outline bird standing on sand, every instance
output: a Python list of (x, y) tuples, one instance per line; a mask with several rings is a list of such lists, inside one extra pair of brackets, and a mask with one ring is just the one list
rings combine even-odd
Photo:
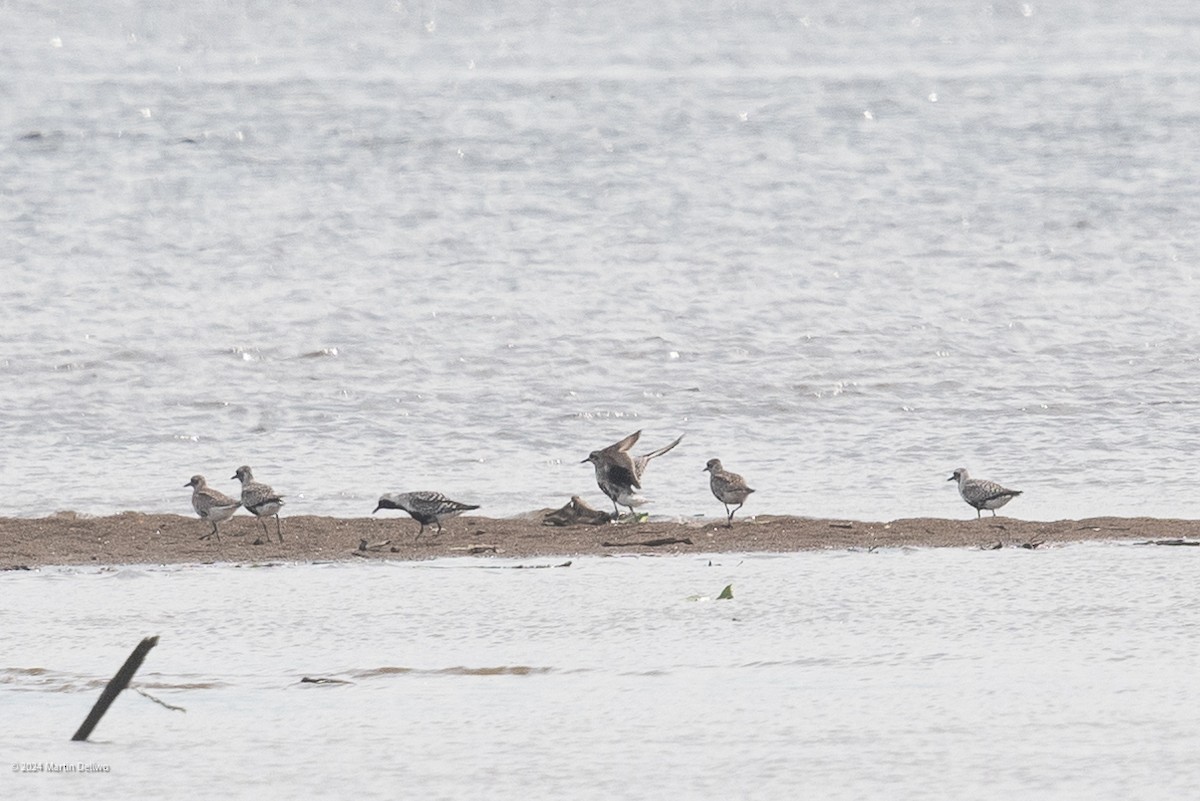
[(416, 492), (383, 494), (380, 498), (373, 514), (381, 509), (398, 509), (406, 512), (421, 525), (417, 535), (418, 540), (427, 524), (436, 524), (438, 535), (442, 532), (441, 521), (481, 507), (452, 500), (441, 493), (430, 491), (418, 491)]
[(647, 501), (635, 491), (641, 488), (641, 478), (650, 460), (671, 450), (683, 439), (682, 435), (666, 446), (638, 457), (631, 457), (628, 452), (638, 440), (641, 434), (640, 429), (614, 444), (590, 453), (581, 463), (590, 462), (594, 465), (597, 483), (602, 492), (613, 501), (615, 517), (619, 518), (618, 504), (627, 506), (633, 514), (633, 508)]
[[(724, 504), (727, 514), (727, 527), (732, 529), (732, 519), (735, 512), (740, 509), (750, 494), (756, 491), (749, 487), (741, 475), (724, 470), (721, 461), (716, 458), (708, 460), (704, 471), (710, 472), (710, 487), (715, 497)], [(734, 508), (730, 510), (730, 504), (737, 504)]]
[(241, 502), (244, 507), (258, 518), (268, 539), (269, 534), (265, 521), (261, 518), (274, 516), (277, 523), (277, 534), (279, 542), (282, 543), (281, 525), (278, 513), (280, 509), (284, 504), (283, 496), (279, 495), (269, 486), (254, 480), (250, 466), (243, 465), (237, 469), (233, 478), (238, 480), (242, 483)]
[(962, 499), (977, 510), (977, 519), (981, 518), (981, 510), (986, 509), (991, 510), (995, 518), (995, 510), (1006, 504), (1014, 497), (1023, 493), (1020, 491), (1007, 489), (996, 482), (978, 479), (971, 479), (966, 468), (956, 468), (948, 481), (958, 481), (958, 489)]
[(241, 501), (235, 500), (214, 489), (207, 487), (205, 476), (197, 474), (192, 477), (184, 487), (193, 487), (193, 492), (191, 502), (195, 511), (201, 519), (211, 523), (213, 531), (200, 537), (201, 541), (213, 536), (220, 541), (217, 524), (230, 518), (241, 505)]

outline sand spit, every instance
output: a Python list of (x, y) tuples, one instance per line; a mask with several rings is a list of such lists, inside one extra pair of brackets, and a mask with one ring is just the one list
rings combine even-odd
[(221, 541), (199, 539), (211, 526), (193, 517), (132, 513), (91, 517), (65, 512), (42, 518), (0, 518), (0, 570), (59, 565), (80, 565), (301, 562), (383, 559), (418, 560), (452, 556), (476, 555), (512, 558), (590, 555), (783, 552), (823, 549), (860, 549), (910, 547), (1012, 548), (1035, 547), (1089, 540), (1200, 540), (1200, 521), (1146, 518), (1097, 518), (1048, 522), (1018, 520), (1006, 517), (955, 520), (927, 518), (871, 522), (761, 515), (736, 521), (732, 529), (725, 528), (723, 520), (699, 519), (676, 522), (647, 522), (555, 527), (541, 524), (548, 509), (515, 518), (464, 517), (449, 522), (443, 535), (415, 538), (419, 525), (408, 518), (341, 518), (302, 515), (283, 518), (283, 544), (264, 539), (255, 519), (239, 514), (221, 527)]

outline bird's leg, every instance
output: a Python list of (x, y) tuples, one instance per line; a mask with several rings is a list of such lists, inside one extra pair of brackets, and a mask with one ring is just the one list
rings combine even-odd
[(732, 528), (732, 517), (733, 513), (730, 509), (728, 503), (723, 502), (727, 515), (727, 528)]
[(269, 542), (269, 531), (264, 520), (260, 516), (259, 520), (264, 532), (264, 535)]
[(278, 513), (276, 513), (275, 517), (277, 524), (277, 536), (280, 544), (284, 542), (281, 532), (281, 522)]
[(423, 522), (418, 521), (420, 524), (420, 528), (414, 540), (414, 545), (418, 541), (424, 530), (425, 526)]
[(442, 526), (440, 522), (440, 519), (435, 519), (435, 522), (437, 526), (437, 529), (436, 534), (439, 535), (442, 533)]

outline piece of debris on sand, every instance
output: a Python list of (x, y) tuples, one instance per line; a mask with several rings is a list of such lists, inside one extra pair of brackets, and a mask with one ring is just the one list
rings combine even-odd
[(572, 496), (571, 500), (560, 509), (547, 513), (543, 519), (542, 524), (552, 526), (597, 525), (607, 524), (613, 519), (610, 513), (592, 508), (578, 496)]

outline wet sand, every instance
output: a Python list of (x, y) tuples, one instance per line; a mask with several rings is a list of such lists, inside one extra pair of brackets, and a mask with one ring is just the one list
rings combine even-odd
[(127, 513), (93, 518), (68, 512), (38, 519), (0, 518), (0, 570), (60, 565), (80, 565), (311, 562), (379, 559), (412, 560), (471, 555), (507, 558), (550, 557), (567, 559), (580, 555), (788, 552), (822, 549), (859, 549), (909, 547), (955, 547), (980, 548), (1046, 546), (1090, 540), (1200, 539), (1200, 521), (1145, 518), (1099, 518), (1045, 522), (986, 517), (981, 520), (919, 519), (871, 522), (768, 516), (736, 520), (733, 529), (724, 528), (724, 520), (700, 519), (682, 522), (627, 522), (590, 526), (553, 527), (541, 524), (544, 510), (516, 518), (465, 517), (447, 521), (440, 537), (430, 527), (419, 541), (415, 539), (419, 524), (405, 517), (341, 518), (302, 516), (283, 518), (284, 544), (275, 541), (273, 520), (268, 541), (256, 519), (240, 515), (222, 525), (222, 540), (199, 540), (210, 526), (194, 517)]

